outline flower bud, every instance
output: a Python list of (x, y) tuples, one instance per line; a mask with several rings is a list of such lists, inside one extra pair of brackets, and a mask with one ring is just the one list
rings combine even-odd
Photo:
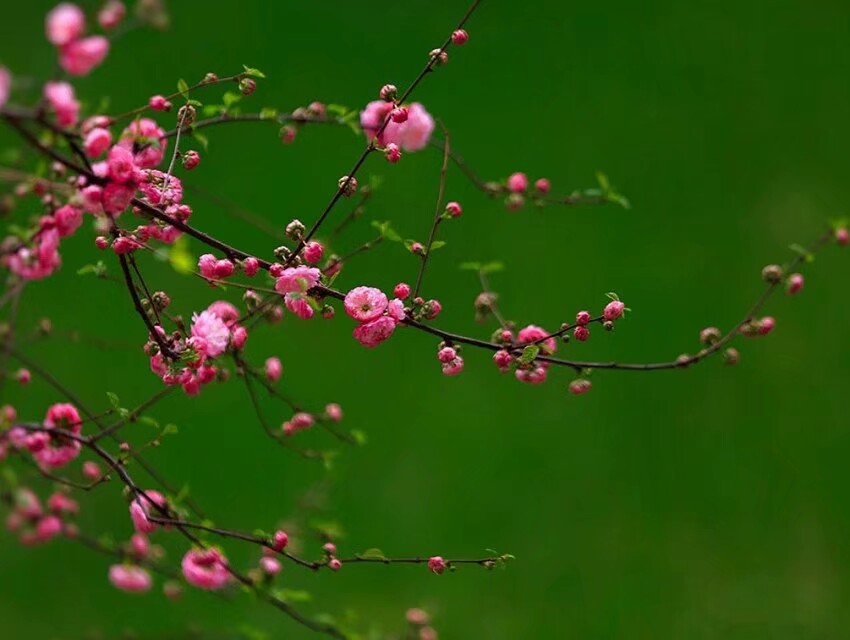
[(783, 269), (778, 265), (773, 264), (765, 266), (762, 270), (762, 277), (764, 281), (773, 284), (779, 283), (781, 281), (783, 274)]

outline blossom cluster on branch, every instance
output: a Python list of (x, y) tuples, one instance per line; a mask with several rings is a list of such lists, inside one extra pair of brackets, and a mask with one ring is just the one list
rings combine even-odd
[[(444, 376), (460, 375), (473, 348), (484, 352), (497, 370), (529, 385), (547, 382), (558, 366), (570, 373), (563, 388), (573, 396), (589, 392), (595, 370), (654, 370), (684, 368), (717, 354), (729, 365), (739, 362), (736, 338), (769, 335), (777, 321), (762, 310), (777, 289), (796, 296), (805, 286), (801, 268), (822, 246), (850, 242), (846, 221), (838, 221), (809, 247), (798, 247), (789, 262), (763, 268), (764, 291), (736, 326), (698, 330), (699, 350), (668, 361), (642, 363), (594, 362), (561, 357), (566, 342), (587, 342), (598, 329), (611, 332), (630, 312), (614, 292), (565, 319), (555, 328), (515, 322), (505, 316), (488, 278), (504, 267), (500, 262), (469, 262), (461, 265), (479, 280), (473, 304), (477, 321), (492, 324), (483, 337), (461, 335), (438, 326), (443, 304), (424, 284), (429, 265), (444, 244), (439, 232), (463, 220), (464, 205), (445, 196), (450, 165), (489, 198), (498, 198), (512, 215), (531, 207), (630, 204), (600, 173), (597, 187), (555, 196), (549, 179), (515, 171), (496, 181), (481, 180), (453, 149), (448, 128), (411, 96), (426, 77), (449, 63), (449, 51), (468, 43), (467, 22), (480, 3), (476, 0), (439, 47), (426, 54), (424, 68), (403, 92), (391, 83), (375, 89), (375, 98), (358, 111), (314, 101), (287, 112), (265, 106), (251, 110), (265, 75), (251, 66), (226, 76), (211, 72), (192, 85), (180, 79), (175, 93), (152, 95), (125, 113), (85, 112), (73, 79), (93, 72), (103, 63), (131, 17), (122, 1), (109, 0), (99, 9), (93, 36), (90, 17), (74, 4), (62, 3), (46, 14), (45, 38), (56, 50), (62, 74), (41, 84), (37, 96), (16, 83), (15, 71), (0, 66), (0, 121), (17, 134), (27, 162), (0, 169), (0, 179), (15, 186), (2, 206), (21, 210), (0, 246), (5, 282), (0, 305), (6, 314), (1, 334), (3, 388), (42, 380), (57, 397), (40, 415), (19, 415), (13, 400), (0, 408), (0, 463), (10, 470), (0, 488), (0, 498), (8, 507), (7, 528), (23, 544), (39, 544), (63, 536), (114, 558), (104, 574), (116, 588), (129, 592), (150, 592), (159, 573), (166, 596), (177, 599), (183, 584), (215, 593), (239, 584), (309, 629), (338, 638), (357, 636), (343, 625), (303, 614), (278, 585), (284, 563), (334, 572), (355, 564), (421, 564), (436, 575), (470, 564), (490, 569), (505, 565), (513, 556), (494, 552), (473, 559), (431, 555), (391, 558), (376, 550), (345, 556), (331, 531), (317, 532), (316, 556), (295, 554), (285, 528), (260, 533), (219, 527), (145, 459), (145, 446), (131, 446), (121, 435), (125, 426), (144, 419), (158, 430), (153, 447), (177, 430), (150, 415), (159, 401), (173, 392), (194, 397), (210, 384), (243, 384), (260, 428), (277, 444), (306, 458), (329, 462), (328, 452), (301, 445), (303, 433), (320, 428), (336, 441), (358, 444), (361, 432), (342, 428), (343, 409), (331, 400), (321, 408), (306, 408), (279, 389), (286, 366), (270, 352), (260, 364), (247, 360), (245, 343), (287, 315), (306, 321), (333, 320), (340, 309), (348, 319), (338, 320), (364, 348), (380, 347), (402, 326), (434, 336), (437, 364)], [(203, 230), (203, 207), (186, 199), (190, 173), (202, 167), (208, 141), (205, 131), (223, 124), (273, 124), (283, 144), (292, 144), (306, 126), (329, 125), (352, 129), (365, 138), (365, 147), (350, 169), (329, 187), (330, 201), (308, 224), (291, 219), (262, 250), (248, 251)], [(95, 262), (79, 271), (109, 279), (115, 272), (138, 322), (139, 364), (161, 380), (162, 390), (131, 410), (111, 391), (102, 410), (86, 407), (68, 386), (25, 353), (15, 326), (16, 311), (24, 289), (44, 285), (62, 266), (62, 244), (87, 234)], [(375, 188), (361, 176), (365, 161), (377, 154), (392, 166), (428, 149), (438, 150), (442, 167), (433, 214), (421, 239), (404, 239), (389, 222), (373, 221), (376, 237), (348, 254), (336, 253), (338, 235), (359, 221)], [(109, 544), (80, 531), (74, 520), (82, 506), (71, 494), (91, 491), (110, 482), (122, 483), (129, 504), (126, 542)], [(399, 280), (390, 292), (361, 282), (341, 290), (336, 283), (353, 258), (384, 243), (400, 246), (418, 265), (416, 281)], [(214, 294), (205, 308), (185, 309), (177, 292), (153, 285), (144, 275), (146, 259), (161, 256)], [(160, 1), (138, 0), (131, 24), (162, 26), (168, 21)], [(437, 638), (426, 613), (415, 608), (407, 613), (408, 638)], [(256, 566), (236, 567), (227, 558), (225, 543), (257, 546)], [(176, 569), (171, 567), (155, 536), (182, 537), (185, 549)], [(281, 401), (286, 413), (271, 422), (260, 407), (260, 393)], [(345, 216), (334, 215), (345, 200), (354, 204)]]

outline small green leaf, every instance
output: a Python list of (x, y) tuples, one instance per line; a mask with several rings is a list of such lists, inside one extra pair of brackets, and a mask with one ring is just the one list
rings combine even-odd
[(363, 431), (354, 429), (349, 433), (355, 441), (357, 445), (363, 446), (362, 445), (366, 444), (367, 440), (367, 435)]
[(121, 406), (119, 397), (115, 393), (111, 392), (107, 392), (106, 394), (110, 404), (114, 410), (118, 410)]
[(604, 192), (608, 192), (610, 189), (610, 183), (607, 175), (601, 171), (597, 171), (596, 175), (597, 181), (599, 185)]
[(464, 262), (459, 265), (459, 270), (477, 271), (481, 271), (483, 265), (479, 262)]
[(614, 292), (609, 292), (605, 293), (606, 297), (613, 301), (619, 301), (620, 299), (618, 295)]
[(208, 138), (203, 134), (193, 129), (191, 132), (194, 139), (198, 141), (198, 142), (202, 147), (205, 151), (208, 150), (209, 142)]
[(447, 245), (445, 241), (438, 240), (436, 241), (435, 241), (431, 244), (430, 249), (431, 250), (439, 249)]
[(177, 434), (179, 430), (178, 429), (177, 425), (173, 424), (174, 423), (170, 423), (164, 426), (162, 431), (162, 435), (170, 435)]
[(230, 91), (226, 91), (222, 97), (223, 103), (226, 109), (230, 109), (234, 105), (238, 103), (242, 99), (242, 95), (238, 93)]
[(526, 365), (532, 363), (539, 354), (540, 350), (539, 346), (533, 344), (525, 347), (519, 359), (520, 364)]
[(486, 264), (480, 267), (481, 274), (485, 274), (493, 273), (504, 270), (505, 267), (503, 263), (498, 261), (494, 261)]
[(308, 602), (313, 598), (307, 590), (283, 589), (275, 589), (271, 592), (273, 596), (282, 601), (288, 603), (303, 603)]
[(249, 67), (243, 64), (244, 71), (246, 75), (258, 78), (266, 78), (265, 74), (259, 70), (255, 68)]
[(814, 254), (804, 247), (796, 243), (789, 246), (789, 249), (800, 256), (808, 263), (814, 262), (815, 258)]
[(181, 78), (176, 85), (178, 90), (184, 98), (188, 98), (189, 85), (185, 80)]
[(267, 107), (261, 109), (260, 114), (260, 118), (264, 120), (274, 120), (278, 118), (279, 113), (278, 109)]

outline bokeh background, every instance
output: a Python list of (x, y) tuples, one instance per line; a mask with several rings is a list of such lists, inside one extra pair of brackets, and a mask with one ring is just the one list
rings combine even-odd
[[(518, 557), (506, 571), (465, 570), (437, 578), (421, 567), (350, 566), (335, 576), (286, 567), (281, 582), (314, 594), (307, 611), (356, 616), (365, 625), (400, 629), (406, 607), (423, 606), (432, 612), (442, 638), (691, 638), (837, 638), (850, 626), (850, 507), (848, 497), (849, 256), (832, 247), (816, 260), (800, 298), (777, 297), (770, 307), (779, 324), (768, 340), (747, 342), (736, 370), (714, 361), (684, 372), (597, 373), (590, 395), (569, 397), (565, 370), (537, 389), (498, 375), (487, 355), (469, 352), (464, 376), (444, 378), (434, 357), (435, 340), (403, 330), (377, 350), (364, 350), (350, 337), (350, 320), (305, 323), (291, 318), (251, 335), (246, 353), (256, 361), (278, 353), (285, 364), (284, 388), (310, 406), (341, 402), (348, 426), (368, 432), (368, 445), (343, 451), (331, 474), (269, 444), (256, 424), (239, 383), (207, 388), (198, 399), (169, 398), (153, 414), (179, 424), (181, 433), (148, 456), (176, 483), (187, 483), (197, 501), (223, 526), (269, 529), (296, 511), (304, 492), (323, 482), (328, 513), (346, 532), (339, 546), (348, 553), (379, 546), (388, 555), (480, 556), (489, 547)], [(573, 357), (664, 360), (696, 348), (699, 328), (736, 322), (761, 289), (760, 266), (789, 257), (788, 243), (809, 241), (850, 206), (847, 166), (850, 5), (839, 0), (560, 3), (487, 0), (469, 25), (470, 41), (415, 94), (450, 129), (454, 146), (482, 176), (495, 180), (517, 170), (551, 178), (556, 193), (593, 185), (596, 170), (604, 170), (634, 208), (554, 208), (510, 214), (451, 170), (447, 195), (464, 203), (464, 218), (445, 227), (447, 246), (435, 255), (425, 290), (445, 303), (439, 326), (487, 335), (473, 320), (474, 277), (457, 269), (462, 261), (502, 259), (509, 269), (492, 277), (508, 316), (553, 328), (581, 308), (601, 308), (605, 291), (617, 291), (634, 311), (615, 331), (560, 349)], [(360, 107), (387, 81), (406, 86), (465, 9), (465, 2), (171, 2), (172, 27), (168, 32), (134, 31), (115, 44), (107, 64), (76, 85), (89, 105), (108, 94), (114, 113), (211, 71), (228, 74), (248, 63), (268, 74), (247, 106), (287, 109), (316, 100)], [(254, 626), (277, 638), (312, 637), (286, 617), (243, 596), (230, 605), (189, 590), (177, 605), (156, 593), (133, 598), (106, 583), (107, 560), (69, 542), (26, 549), (0, 533), (0, 638), (117, 638), (130, 629), (142, 638), (179, 637), (190, 627), (206, 634)], [(65, 243), (62, 274), (27, 289), (22, 323), (50, 316), (58, 337), (26, 348), (96, 408), (112, 390), (130, 405), (159, 389), (138, 348), (144, 334), (122, 287), (74, 273), (94, 258), (88, 233)], [(294, 216), (312, 222), (364, 144), (346, 129), (313, 127), (284, 148), (274, 127), (253, 124), (208, 130), (211, 146), (190, 181), (254, 212), (279, 229)], [(341, 243), (343, 251), (371, 238), (370, 219), (391, 219), (405, 237), (425, 237), (437, 189), (440, 153), (430, 150), (408, 155), (395, 167), (373, 157), (363, 173), (386, 178), (363, 219)], [(45, 77), (54, 68), (54, 53), (41, 34), (48, 3), (41, 0), (4, 6), (0, 57), (19, 76)], [(397, 246), (384, 246), (351, 264), (338, 282), (342, 288), (367, 282), (384, 288), (414, 278), (416, 263)], [(277, 241), (205, 200), (192, 197), (195, 224), (263, 256)], [(142, 259), (151, 284), (166, 289), (185, 316), (211, 302), (215, 293), (149, 259)], [(130, 524), (116, 486), (86, 498), (81, 528), (129, 536)], [(7, 390), (22, 416), (38, 417), (56, 396), (43, 383)], [(227, 552), (236, 563), (255, 563), (255, 551), (230, 544)], [(284, 408), (268, 402), (265, 409), (275, 423), (287, 417)], [(78, 342), (60, 337), (79, 330)]]

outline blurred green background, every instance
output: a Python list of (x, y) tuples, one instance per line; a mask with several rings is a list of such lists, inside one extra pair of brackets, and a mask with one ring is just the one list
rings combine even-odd
[[(302, 493), (326, 478), (329, 513), (347, 533), (339, 545), (344, 554), (378, 546), (389, 555), (475, 556), (490, 547), (518, 557), (505, 571), (464, 570), (437, 578), (421, 567), (349, 566), (335, 576), (286, 566), (281, 583), (314, 593), (308, 612), (355, 613), (363, 624), (399, 630), (406, 607), (425, 606), (443, 638), (693, 638), (838, 638), (850, 627), (850, 526), (847, 397), (850, 350), (847, 253), (831, 248), (818, 258), (798, 300), (779, 295), (770, 306), (779, 326), (769, 340), (746, 342), (737, 370), (713, 361), (685, 372), (595, 374), (593, 392), (579, 399), (567, 395), (568, 371), (552, 371), (549, 384), (536, 389), (499, 375), (486, 354), (469, 351), (464, 376), (440, 376), (433, 338), (403, 330), (377, 350), (364, 350), (351, 338), (348, 318), (307, 323), (292, 318), (252, 334), (246, 352), (255, 362), (278, 353), (285, 364), (283, 387), (311, 407), (337, 400), (346, 412), (346, 426), (368, 432), (367, 446), (343, 451), (332, 474), (271, 445), (258, 428), (239, 383), (209, 387), (196, 399), (170, 397), (153, 415), (180, 424), (180, 434), (147, 456), (224, 526), (269, 529), (295, 511)], [(509, 269), (491, 279), (510, 318), (554, 328), (581, 308), (602, 308), (605, 291), (617, 291), (634, 311), (615, 331), (559, 350), (574, 357), (656, 360), (695, 350), (699, 328), (736, 323), (760, 290), (760, 266), (788, 257), (788, 243), (810, 241), (850, 204), (847, 168), (850, 5), (839, 0), (560, 3), (486, 0), (469, 25), (470, 41), (414, 95), (451, 131), (453, 145), (483, 177), (495, 180), (517, 170), (549, 177), (556, 193), (592, 186), (596, 170), (605, 170), (634, 208), (554, 208), (510, 214), (451, 170), (446, 196), (464, 203), (464, 218), (443, 228), (448, 245), (435, 256), (424, 291), (443, 300), (439, 327), (487, 335), (473, 320), (474, 276), (457, 270), (460, 261), (502, 259)], [(388, 81), (405, 87), (465, 9), (465, 2), (198, 2), (172, 2), (173, 27), (168, 32), (135, 31), (116, 43), (106, 65), (75, 85), (89, 104), (108, 94), (115, 113), (213, 70), (225, 76), (249, 63), (269, 76), (246, 106), (292, 108), (316, 100), (361, 107)], [(23, 549), (6, 533), (0, 535), (0, 638), (115, 638), (128, 629), (145, 638), (172, 637), (190, 626), (207, 631), (256, 626), (278, 639), (313, 635), (244, 595), (231, 605), (189, 590), (177, 605), (155, 592), (138, 598), (119, 593), (106, 582), (107, 560), (69, 542)], [(49, 340), (26, 349), (97, 407), (106, 407), (104, 391), (114, 391), (130, 406), (160, 388), (138, 348), (145, 335), (123, 288), (74, 273), (93, 258), (90, 235), (82, 232), (63, 245), (62, 273), (26, 290), (22, 327), (48, 315), (60, 334), (78, 329), (87, 341)], [(303, 130), (293, 146), (283, 147), (271, 125), (210, 128), (210, 149), (189, 181), (254, 211), (279, 228), (293, 217), (313, 221), (364, 144), (346, 129), (316, 127)], [(386, 177), (364, 218), (340, 244), (344, 251), (372, 237), (368, 219), (391, 219), (405, 237), (425, 238), (436, 194), (440, 153), (426, 149), (391, 167), (375, 156), (362, 174)], [(41, 30), (48, 2), (36, 1), (5, 6), (0, 56), (16, 75), (44, 78), (56, 62)], [(385, 246), (350, 264), (337, 283), (342, 288), (367, 283), (386, 288), (415, 276), (416, 262), (397, 246)], [(276, 241), (196, 196), (194, 224), (266, 256)], [(132, 531), (116, 485), (86, 497), (80, 527), (125, 537)], [(143, 257), (148, 282), (171, 293), (175, 309), (187, 315), (212, 301), (216, 293)], [(6, 391), (23, 417), (37, 418), (57, 395), (40, 382)], [(227, 544), (233, 563), (251, 566), (255, 550)], [(282, 405), (264, 404), (273, 424), (289, 416)], [(306, 440), (327, 444), (318, 432)]]

